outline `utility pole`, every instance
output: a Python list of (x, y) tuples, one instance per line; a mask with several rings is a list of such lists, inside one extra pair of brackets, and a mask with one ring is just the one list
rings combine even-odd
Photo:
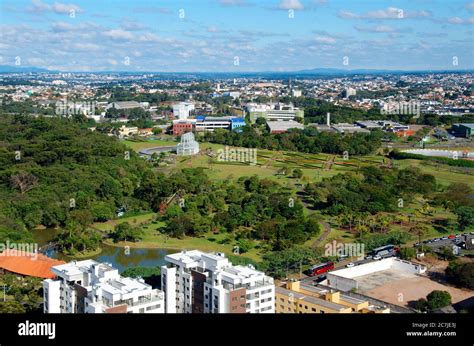
[(6, 302), (6, 286), (4, 283), (3, 288), (3, 301)]

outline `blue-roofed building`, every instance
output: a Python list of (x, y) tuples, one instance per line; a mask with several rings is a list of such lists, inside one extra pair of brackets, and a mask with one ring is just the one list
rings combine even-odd
[(232, 131), (236, 131), (238, 132), (242, 131), (242, 129), (246, 124), (244, 119), (242, 118), (232, 118), (231, 121), (231, 129)]

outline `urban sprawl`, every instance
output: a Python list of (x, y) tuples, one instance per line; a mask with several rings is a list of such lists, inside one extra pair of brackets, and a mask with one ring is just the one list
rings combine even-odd
[(135, 73), (4, 73), (0, 75), (0, 243), (0, 276), (0, 312), (93, 313), (447, 313), (473, 312), (474, 293), (474, 74), (469, 72), (312, 75), (231, 75)]

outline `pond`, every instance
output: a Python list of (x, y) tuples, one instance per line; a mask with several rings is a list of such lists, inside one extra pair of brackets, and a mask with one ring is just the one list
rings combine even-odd
[[(162, 249), (136, 248), (129, 248), (127, 252), (124, 247), (118, 247), (102, 244), (102, 249), (101, 253), (88, 257), (79, 259), (93, 259), (99, 262), (109, 263), (120, 272), (130, 267), (142, 266), (145, 267), (155, 267), (164, 265), (164, 258), (167, 254), (176, 252), (176, 250)], [(60, 230), (54, 229), (42, 229), (33, 231), (33, 236), (39, 247), (45, 245), (53, 239)], [(60, 253), (53, 249), (43, 253), (49, 257), (71, 262), (72, 258)]]

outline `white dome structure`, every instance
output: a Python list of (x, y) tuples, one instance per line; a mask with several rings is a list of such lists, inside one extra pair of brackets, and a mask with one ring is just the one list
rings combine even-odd
[(199, 144), (196, 140), (195, 142), (194, 134), (192, 132), (188, 132), (184, 134), (183, 134), (181, 138), (181, 142), (177, 145), (177, 155), (181, 156), (192, 155), (199, 153)]

